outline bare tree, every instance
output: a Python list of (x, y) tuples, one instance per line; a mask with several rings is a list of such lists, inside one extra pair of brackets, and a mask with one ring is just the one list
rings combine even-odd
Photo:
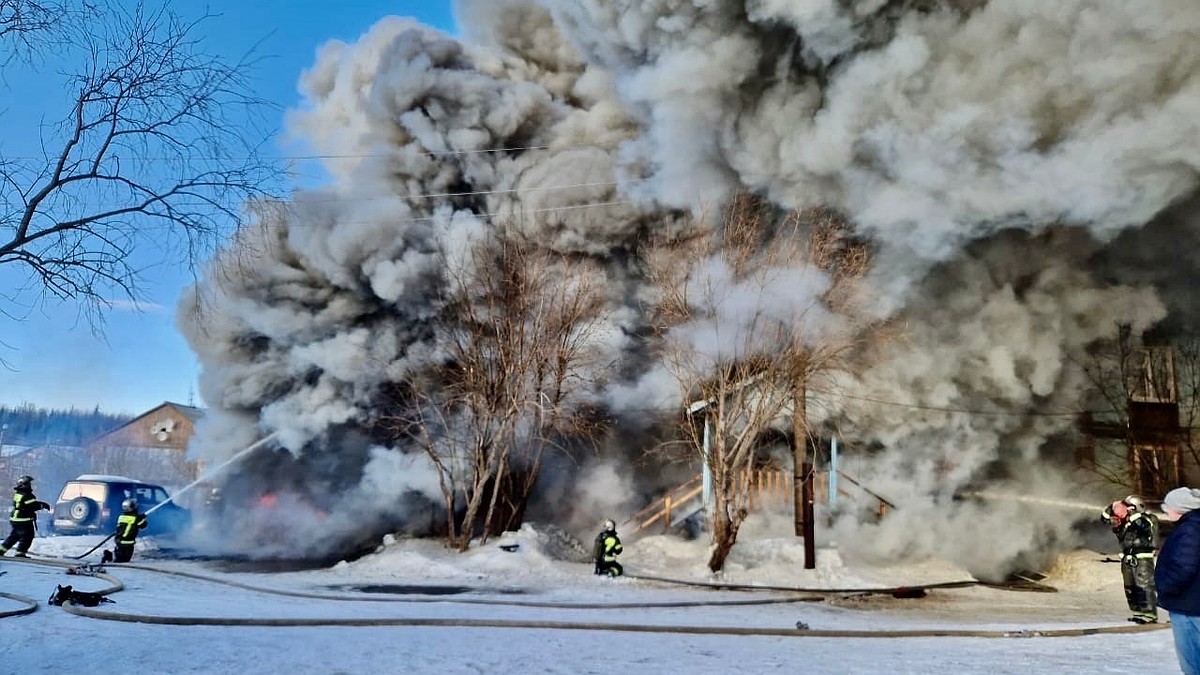
[[(834, 330), (825, 330), (816, 340), (796, 339), (784, 356), (791, 387), (791, 406), (793, 449), (793, 482), (794, 534), (805, 538), (805, 568), (815, 569), (814, 466), (807, 453), (811, 435), (807, 414), (807, 398), (811, 383), (825, 373), (846, 366), (844, 357), (853, 352), (863, 353), (856, 349), (867, 341), (877, 341), (885, 336), (881, 321), (873, 318), (863, 309), (860, 282), (868, 269), (869, 257), (866, 245), (851, 241), (849, 225), (829, 212), (815, 211), (800, 216), (809, 225), (802, 235), (793, 239), (802, 248), (792, 249), (789, 254), (821, 271), (827, 278), (827, 286), (819, 298), (823, 307), (842, 324)], [(796, 317), (803, 323), (812, 317)]]
[(1092, 345), (1079, 363), (1090, 384), (1091, 411), (1085, 413), (1082, 428), (1090, 455), (1086, 464), (1104, 484), (1143, 494), (1159, 495), (1178, 485), (1184, 478), (1183, 456), (1185, 451), (1194, 466), (1200, 461), (1200, 451), (1191, 431), (1200, 421), (1200, 341), (1193, 337), (1177, 337), (1169, 342), (1148, 345), (1126, 325), (1119, 325), (1113, 338)]
[(398, 402), (399, 413), (388, 421), (401, 438), (415, 439), (436, 468), (448, 518), (448, 541), (459, 550), (466, 550), (479, 529), (484, 540), (517, 522), (538, 479), (545, 453), (559, 450), (558, 439), (587, 437), (595, 431), (588, 420), (585, 392), (593, 391), (607, 366), (597, 360), (597, 331), (605, 315), (602, 271), (537, 250), (530, 242), (499, 236), (475, 244), (461, 261), (446, 260), (449, 277), (440, 318), (436, 321), (437, 343), (445, 361), (442, 367), (408, 383)]
[(82, 448), (72, 446), (46, 445), (39, 449), (39, 453), (35, 476), (42, 485), (48, 487), (47, 491), (56, 492), (66, 482), (87, 471), (88, 467), (88, 459)]
[[(10, 291), (9, 303), (24, 295), (34, 296), (27, 304), (39, 304), (50, 298), (80, 300), (94, 328), (100, 323), (113, 294), (137, 301), (137, 285), (144, 262), (134, 258), (135, 249), (148, 246), (161, 249), (159, 256), (193, 263), (240, 220), (243, 203), (260, 195), (275, 173), (256, 151), (261, 136), (255, 129), (263, 104), (253, 93), (247, 78), (253, 63), (245, 59), (230, 63), (203, 50), (198, 29), (207, 17), (186, 22), (167, 9), (102, 7), (93, 20), (69, 26), (56, 24), (61, 5), (27, 0), (0, 0), (0, 26), (19, 39), (49, 29), (69, 31), (81, 64), (64, 85), (72, 97), (60, 124), (43, 129), (40, 151), (33, 156), (0, 155), (0, 264), (22, 269), (22, 287)], [(0, 311), (13, 315), (12, 304)]]
[[(1177, 392), (1180, 414), (1181, 441), (1187, 456), (1187, 462), (1192, 467), (1200, 467), (1200, 441), (1195, 430), (1200, 428), (1200, 340), (1194, 329), (1189, 331), (1187, 336), (1176, 339), (1173, 343), (1175, 350)], [(1183, 481), (1188, 476), (1181, 474), (1175, 478)]]
[[(725, 207), (722, 226), (681, 246), (675, 242), (648, 255), (652, 277), (662, 293), (656, 308), (662, 332), (663, 360), (693, 410), (705, 412), (703, 425), (688, 420), (683, 426), (692, 446), (711, 473), (714, 505), (711, 524), (713, 547), (707, 566), (714, 572), (721, 570), (748, 513), (751, 494), (741, 477), (756, 467), (761, 439), (770, 430), (791, 427), (798, 445), (805, 448), (808, 436), (804, 402), (809, 383), (856, 343), (857, 327), (843, 311), (853, 303), (855, 283), (866, 267), (865, 251), (848, 243), (843, 225), (834, 218), (818, 213), (778, 214), (770, 205), (750, 195), (738, 195)], [(796, 453), (797, 498), (804, 455)]]
[(62, 25), (69, 17), (86, 15), (91, 8), (85, 3), (73, 6), (63, 2), (39, 0), (0, 0), (0, 64), (8, 64), (19, 57), (31, 54), (54, 39)]

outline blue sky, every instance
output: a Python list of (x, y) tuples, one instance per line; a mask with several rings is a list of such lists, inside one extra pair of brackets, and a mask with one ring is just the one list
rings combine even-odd
[[(182, 289), (191, 281), (190, 271), (179, 265), (151, 264), (142, 280), (143, 311), (117, 306), (107, 314), (103, 336), (97, 337), (74, 303), (52, 303), (13, 318), (0, 313), (0, 359), (9, 366), (0, 365), (0, 405), (28, 404), (53, 408), (98, 408), (107, 412), (139, 413), (167, 400), (202, 405), (196, 383), (200, 365), (174, 326), (175, 305)], [(296, 84), (302, 71), (312, 65), (317, 48), (329, 39), (354, 40), (383, 15), (413, 16), (423, 23), (453, 32), (452, 0), (348, 0), (342, 3), (325, 0), (191, 0), (173, 4), (185, 16), (198, 17), (205, 7), (215, 16), (202, 24), (207, 49), (238, 57), (253, 47), (263, 57), (254, 78), (257, 94), (285, 109), (299, 102)], [(35, 141), (39, 117), (59, 119), (65, 111), (56, 91), (39, 89), (34, 79), (10, 66), (3, 71), (7, 92), (0, 116), (10, 140), (0, 147), (0, 156), (14, 152), (13, 126), (29, 125), (15, 134)], [(11, 282), (12, 275), (0, 274), (0, 284)], [(270, 120), (282, 124), (282, 110)], [(275, 152), (286, 157), (289, 151), (278, 147)]]

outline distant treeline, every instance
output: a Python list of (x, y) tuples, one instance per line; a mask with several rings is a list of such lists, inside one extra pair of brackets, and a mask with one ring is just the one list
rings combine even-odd
[(90, 411), (74, 409), (58, 410), (38, 408), (29, 403), (18, 407), (0, 406), (0, 426), (3, 430), (0, 438), (5, 445), (81, 445), (92, 438), (113, 430), (133, 419), (133, 416), (103, 413), (97, 408)]

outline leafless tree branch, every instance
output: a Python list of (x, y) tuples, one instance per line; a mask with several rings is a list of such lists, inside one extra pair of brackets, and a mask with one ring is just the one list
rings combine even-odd
[(749, 512), (750, 494), (741, 477), (758, 467), (761, 438), (773, 428), (793, 427), (799, 445), (806, 442), (808, 431), (802, 413), (809, 383), (857, 345), (866, 323), (855, 316), (860, 280), (869, 262), (865, 249), (849, 243), (844, 223), (827, 213), (780, 213), (752, 195), (737, 195), (725, 206), (721, 226), (686, 243), (671, 242), (647, 255), (652, 279), (661, 292), (653, 312), (661, 332), (663, 360), (690, 405), (682, 426), (693, 450), (712, 474), (714, 505), (711, 524), (714, 547), (708, 563), (711, 570), (719, 572), (736, 540), (739, 529)]
[[(68, 77), (69, 90), (75, 92), (70, 112), (42, 141), (42, 157), (0, 157), (0, 263), (22, 268), (34, 280), (40, 303), (48, 298), (80, 300), (96, 321), (113, 293), (135, 299), (141, 270), (134, 251), (147, 247), (160, 249), (163, 257), (193, 264), (241, 221), (244, 203), (261, 196), (274, 176), (273, 167), (258, 155), (259, 133), (253, 125), (266, 104), (253, 94), (248, 77), (254, 62), (248, 58), (231, 63), (203, 50), (199, 28), (210, 16), (187, 22), (167, 9), (149, 9), (139, 5), (130, 10), (110, 6), (95, 20), (76, 29), (73, 41), (83, 53), (83, 67)], [(0, 26), (27, 36), (39, 25), (27, 17), (36, 15), (46, 22), (57, 22), (58, 5), (22, 0), (0, 0)]]
[(386, 421), (397, 437), (413, 441), (426, 453), (437, 471), (448, 517), (448, 541), (462, 551), (481, 530), (484, 539), (512, 525), (535, 487), (545, 453), (562, 450), (556, 439), (595, 431), (582, 421), (585, 407), (580, 393), (594, 390), (608, 365), (595, 362), (596, 331), (606, 313), (599, 270), (540, 251), (532, 242), (498, 233), (475, 244), (464, 261), (445, 260), (447, 276), (441, 311), (434, 323), (443, 366), (402, 385), (395, 414)]

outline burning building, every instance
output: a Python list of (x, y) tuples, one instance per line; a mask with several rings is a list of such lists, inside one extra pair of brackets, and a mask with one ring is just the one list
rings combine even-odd
[[(386, 524), (403, 521), (418, 501), (444, 502), (439, 473), (412, 443), (379, 431), (381, 420), (411, 420), (406, 392), (440, 390), (466, 372), (447, 346), (463, 336), (444, 320), (483, 297), (470, 291), (488, 269), (468, 251), (490, 238), (525, 242), (573, 285), (582, 274), (603, 280), (603, 308), (590, 315), (586, 361), (573, 366), (555, 410), (602, 416), (635, 437), (649, 411), (678, 410), (684, 403), (657, 365), (644, 307), (653, 291), (638, 262), (647, 241), (673, 241), (715, 224), (707, 217), (738, 191), (759, 195), (783, 209), (825, 208), (841, 214), (872, 247), (871, 311), (904, 327), (904, 338), (880, 348), (829, 390), (812, 420), (851, 441), (880, 447), (862, 478), (899, 506), (866, 536), (840, 532), (860, 525), (838, 522), (838, 543), (856, 542), (865, 554), (940, 554), (985, 570), (1069, 538), (1069, 519), (1014, 503), (958, 504), (948, 498), (968, 485), (1018, 483), (1027, 494), (1088, 496), (1071, 469), (1074, 415), (1088, 405), (1089, 387), (1077, 357), (1124, 326), (1190, 326), (1190, 251), (1168, 243), (1195, 239), (1200, 93), (1200, 7), (1186, 0), (1028, 2), (989, 0), (861, 0), (694, 2), (667, 0), (461, 0), (459, 39), (400, 18), (384, 18), (355, 43), (330, 42), (301, 80), (305, 101), (288, 115), (290, 127), (323, 155), (328, 185), (298, 192), (286, 203), (257, 206), (258, 218), (221, 252), (181, 305), (179, 324), (203, 363), (202, 395), (210, 410), (193, 447), (216, 461), (272, 430), (289, 452), (288, 475), (324, 496), (325, 530), (360, 527), (338, 512), (371, 513)], [(547, 455), (536, 494), (568, 523), (587, 524), (628, 503), (636, 441), (603, 437), (601, 452), (568, 462)]]

